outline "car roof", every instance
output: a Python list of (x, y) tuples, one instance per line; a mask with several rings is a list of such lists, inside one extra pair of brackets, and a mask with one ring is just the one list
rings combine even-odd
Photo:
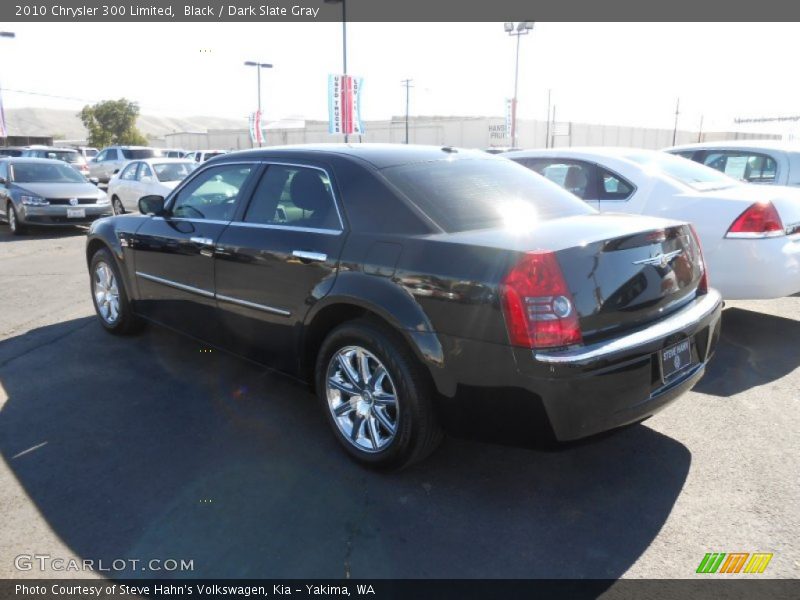
[(52, 159), (29, 157), (20, 157), (0, 156), (0, 161), (8, 162), (10, 164), (20, 164), (24, 163), (35, 164), (42, 164), (69, 165), (62, 160)]
[(666, 151), (685, 150), (720, 149), (724, 148), (747, 149), (759, 149), (795, 152), (800, 152), (800, 142), (794, 141), (774, 140), (755, 139), (751, 140), (727, 140), (687, 144), (673, 146), (665, 149)]
[(193, 161), (186, 159), (182, 158), (164, 157), (149, 157), (151, 158), (133, 159), (129, 162), (131, 163), (142, 162), (150, 164), (157, 163), (161, 164), (164, 163), (188, 163), (193, 164)]
[(41, 145), (32, 145), (24, 148), (24, 149), (31, 150), (39, 150), (58, 151), (78, 153), (78, 150), (71, 148)]
[(594, 147), (589, 146), (587, 147), (574, 147), (560, 148), (538, 149), (515, 151), (503, 153), (501, 156), (509, 159), (517, 158), (560, 157), (583, 157), (588, 159), (592, 157), (607, 157), (612, 158), (625, 159), (633, 155), (662, 154), (660, 151), (631, 147), (619, 146), (621, 147), (600, 146)]
[(411, 163), (449, 159), (454, 160), (477, 158), (485, 160), (504, 160), (480, 150), (469, 150), (444, 146), (369, 143), (349, 144), (332, 143), (330, 144), (306, 144), (283, 146), (275, 146), (250, 150), (228, 152), (223, 157), (212, 159), (219, 162), (244, 158), (255, 159), (273, 159), (293, 157), (297, 159), (314, 159), (323, 156), (334, 156), (364, 161), (379, 169)]

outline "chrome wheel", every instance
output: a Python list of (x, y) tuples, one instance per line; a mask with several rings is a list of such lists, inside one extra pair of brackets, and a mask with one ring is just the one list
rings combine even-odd
[(15, 211), (12, 204), (11, 206), (10, 202), (7, 208), (7, 219), (10, 231), (13, 233), (15, 233), (17, 229), (17, 220)]
[(332, 357), (327, 370), (326, 383), (326, 393), (328, 406), (334, 421), (345, 439), (359, 450), (373, 453), (385, 449), (395, 438), (399, 421), (399, 408), (396, 389), (386, 368), (372, 353), (359, 346), (348, 346), (338, 350)]
[(94, 270), (93, 283), (95, 301), (99, 315), (109, 325), (113, 324), (119, 319), (120, 313), (120, 305), (118, 285), (113, 271), (109, 265), (102, 261), (97, 263)]

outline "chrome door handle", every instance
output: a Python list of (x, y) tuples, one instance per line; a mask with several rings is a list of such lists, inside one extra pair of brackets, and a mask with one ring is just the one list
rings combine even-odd
[(206, 246), (213, 246), (214, 244), (213, 239), (202, 237), (190, 237), (190, 241), (193, 243)]
[(327, 261), (327, 255), (323, 253), (311, 252), (298, 250), (294, 250), (292, 253), (293, 256), (302, 260), (321, 262)]

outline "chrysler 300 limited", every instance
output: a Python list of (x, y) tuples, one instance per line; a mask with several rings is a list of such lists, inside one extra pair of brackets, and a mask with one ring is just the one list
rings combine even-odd
[(354, 459), (376, 466), (397, 468), (422, 459), (436, 447), (443, 430), (464, 420), (465, 412), (485, 416), (483, 423), (516, 422), (557, 441), (577, 439), (646, 419), (693, 386), (701, 376), (718, 340), (722, 300), (708, 282), (700, 247), (690, 224), (634, 215), (602, 215), (571, 194), (521, 165), (488, 154), (450, 148), (364, 144), (283, 147), (232, 153), (207, 161), (165, 198), (145, 195), (139, 202), (140, 214), (111, 217), (94, 223), (86, 240), (92, 297), (101, 325), (113, 333), (129, 333), (150, 320), (312, 382), (335, 437)]

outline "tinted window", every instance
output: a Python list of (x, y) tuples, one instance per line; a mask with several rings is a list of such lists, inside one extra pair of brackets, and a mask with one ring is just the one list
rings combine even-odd
[(117, 160), (117, 149), (106, 149), (100, 156), (99, 160), (106, 161), (112, 161)]
[(0, 178), (8, 180), (8, 167), (6, 162), (0, 162)]
[(122, 154), (125, 159), (129, 160), (136, 159), (140, 159), (151, 158), (158, 155), (156, 151), (152, 149), (121, 149)]
[(593, 170), (591, 166), (585, 163), (572, 161), (555, 160), (557, 161), (536, 161), (529, 164), (532, 169), (563, 188), (583, 199), (593, 199), (595, 195), (591, 183), (593, 175)]
[(619, 176), (601, 167), (598, 167), (599, 182), (599, 198), (605, 200), (626, 200), (632, 195), (635, 189), (633, 185)]
[(625, 158), (642, 165), (646, 168), (658, 171), (684, 184), (700, 191), (726, 188), (736, 185), (736, 180), (703, 165), (666, 153), (653, 152), (645, 154), (629, 154)]
[(383, 169), (381, 173), (444, 230), (449, 232), (509, 226), (524, 226), (525, 221), (536, 221), (595, 212), (590, 207), (558, 186), (528, 169), (512, 161), (488, 159), (476, 159), (442, 160), (424, 163), (417, 163)]
[(773, 158), (763, 154), (757, 153), (730, 151), (709, 151), (703, 160), (704, 164), (724, 173), (733, 178), (745, 181), (759, 183), (774, 183), (777, 167), (776, 162)]
[(84, 153), (87, 158), (91, 158), (96, 156), (98, 153), (97, 149), (84, 149)]
[(13, 180), (18, 183), (82, 183), (86, 182), (83, 176), (79, 174), (76, 170), (66, 164), (38, 163), (31, 162), (29, 163), (17, 163), (12, 166)]
[(230, 221), (233, 216), (238, 196), (254, 168), (249, 165), (224, 165), (205, 170), (190, 182), (179, 193), (172, 207), (172, 214), (176, 217)]
[(278, 165), (271, 165), (267, 170), (257, 186), (244, 220), (251, 223), (272, 224), (311, 228), (330, 229), (341, 229), (331, 188), (331, 183), (324, 172), (316, 169)]
[(122, 172), (119, 176), (119, 179), (127, 181), (135, 180), (138, 166), (138, 163), (132, 163), (125, 167)]
[(208, 160), (217, 156), (219, 156), (225, 154), (225, 152), (208, 152), (204, 154), (204, 160)]
[(182, 162), (180, 163), (154, 163), (153, 168), (159, 181), (165, 182), (180, 181), (190, 174), (194, 168), (193, 163)]

